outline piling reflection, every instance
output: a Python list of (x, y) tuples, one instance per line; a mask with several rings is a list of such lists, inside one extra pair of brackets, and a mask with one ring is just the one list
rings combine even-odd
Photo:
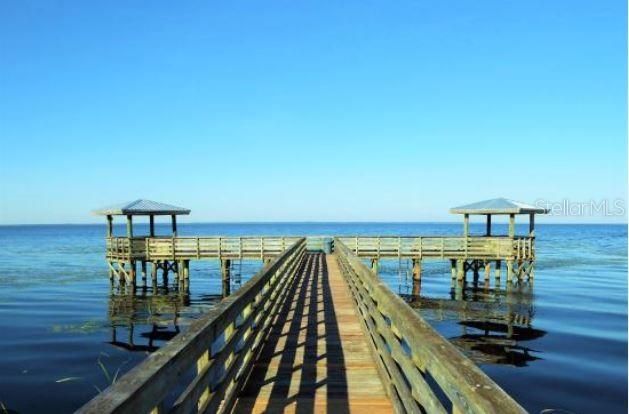
[(190, 293), (187, 285), (180, 284), (174, 287), (165, 285), (148, 288), (137, 288), (123, 285), (112, 287), (109, 299), (108, 320), (111, 327), (111, 340), (107, 342), (118, 348), (134, 352), (152, 352), (158, 349), (162, 344), (176, 336), (181, 330), (181, 325), (187, 322), (181, 318), (184, 308), (190, 305)]
[(507, 283), (506, 287), (490, 287), (489, 283), (477, 282), (463, 282), (453, 281), (448, 298), (434, 298), (421, 294), (421, 283), (413, 283), (411, 295), (403, 295), (411, 307), (418, 309), (425, 318), (434, 322), (453, 321), (460, 327), (460, 335), (454, 336), (448, 331), (449, 340), (460, 350), (478, 364), (503, 364), (522, 367), (535, 360), (540, 359), (539, 352), (526, 345), (530, 342), (544, 336), (546, 332), (533, 327), (535, 312), (533, 284), (528, 282)]

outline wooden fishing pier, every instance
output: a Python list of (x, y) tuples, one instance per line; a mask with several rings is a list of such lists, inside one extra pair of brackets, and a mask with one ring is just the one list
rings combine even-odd
[[(524, 409), (426, 322), (377, 276), (380, 259), (403, 258), (413, 261), (413, 280), (420, 284), (422, 260), (449, 260), (453, 282), (465, 283), (466, 274), (484, 268), (487, 281), (493, 264), (495, 278), (499, 284), (501, 263), (507, 262), (507, 279), (532, 277), (535, 256), (533, 215), (545, 210), (501, 199), (451, 210), (464, 215), (464, 235), (451, 237), (227, 237), (178, 237), (175, 217), (190, 210), (142, 200), (96, 212), (108, 216), (107, 257), (112, 282), (117, 277), (120, 283), (136, 286), (136, 264), (141, 263), (143, 284), (147, 283), (147, 265), (151, 266), (151, 280), (155, 285), (160, 269), (164, 278), (172, 271), (180, 283), (188, 283), (190, 260), (219, 260), (225, 298), (214, 308), (77, 411), (83, 413), (184, 413), (273, 412), (522, 413)], [(230, 262), (245, 259), (263, 260), (263, 268), (234, 293), (229, 292)], [(509, 234), (502, 236), (491, 235), (491, 215), (509, 214)], [(469, 235), (469, 214), (487, 215), (486, 235)], [(155, 236), (154, 215), (171, 215), (172, 235)], [(149, 236), (133, 236), (133, 215), (149, 215)], [(528, 214), (531, 219), (528, 236), (515, 236), (515, 214)], [(127, 237), (113, 237), (113, 215), (127, 216)]]

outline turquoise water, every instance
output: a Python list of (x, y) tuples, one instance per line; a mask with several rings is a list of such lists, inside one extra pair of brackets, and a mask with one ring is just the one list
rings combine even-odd
[[(471, 279), (463, 290), (451, 288), (448, 262), (425, 263), (420, 295), (412, 295), (408, 262), (393, 260), (382, 263), (381, 277), (437, 328), (532, 413), (553, 407), (576, 413), (627, 413), (627, 229), (620, 225), (541, 225), (537, 229), (537, 261), (534, 284), (506, 286), (504, 275), (501, 288), (483, 286), (482, 274), (477, 285)], [(124, 291), (110, 287), (104, 260), (104, 226), (79, 226), (0, 226), (0, 401), (10, 411), (22, 413), (71, 412), (104, 388), (116, 374), (122, 374), (220, 300), (221, 287), (217, 262), (192, 263), (190, 291), (175, 289)], [(334, 234), (429, 235), (460, 234), (461, 224), (341, 224), (337, 223), (283, 224), (180, 224), (179, 232), (184, 235), (307, 235)], [(261, 267), (258, 261), (240, 263), (235, 271), (243, 282)], [(471, 229), (482, 232), (482, 225)]]

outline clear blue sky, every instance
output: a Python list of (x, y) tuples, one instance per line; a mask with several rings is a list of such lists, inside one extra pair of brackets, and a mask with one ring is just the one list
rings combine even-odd
[(449, 220), (447, 208), (500, 195), (532, 203), (539, 199), (580, 201), (627, 198), (626, 92), (627, 88), (626, 2), (622, 1), (531, 0), (523, 1), (272, 1), (169, 2), (7, 1), (0, 4), (0, 224), (98, 222), (88, 211), (100, 206), (143, 197), (192, 208), (191, 221), (301, 221), (352, 220), (398, 221)]

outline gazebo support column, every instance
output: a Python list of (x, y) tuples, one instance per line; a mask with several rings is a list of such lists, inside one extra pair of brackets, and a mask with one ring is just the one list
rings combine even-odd
[(486, 236), (491, 236), (491, 216), (489, 213), (486, 217)]
[(149, 233), (150, 237), (154, 237), (155, 236), (154, 219), (154, 215), (150, 215), (149, 218)]
[(509, 227), (508, 234), (510, 238), (514, 238), (515, 236), (515, 214), (509, 214)]
[(133, 224), (132, 215), (128, 214), (130, 215), (127, 215), (127, 236), (128, 238), (132, 238), (133, 236)]
[(535, 224), (534, 220), (535, 214), (531, 213), (529, 216), (529, 237), (535, 237), (535, 232), (534, 227), (535, 229)]
[(107, 215), (107, 230), (106, 235), (108, 238), (112, 237), (113, 233), (113, 216), (111, 215)]
[(469, 214), (464, 214), (464, 227), (463, 229), (464, 237), (468, 237), (469, 235)]
[(176, 215), (172, 214), (174, 215), (171, 215), (172, 227), (172, 233), (173, 237), (176, 237), (177, 235), (177, 226)]

